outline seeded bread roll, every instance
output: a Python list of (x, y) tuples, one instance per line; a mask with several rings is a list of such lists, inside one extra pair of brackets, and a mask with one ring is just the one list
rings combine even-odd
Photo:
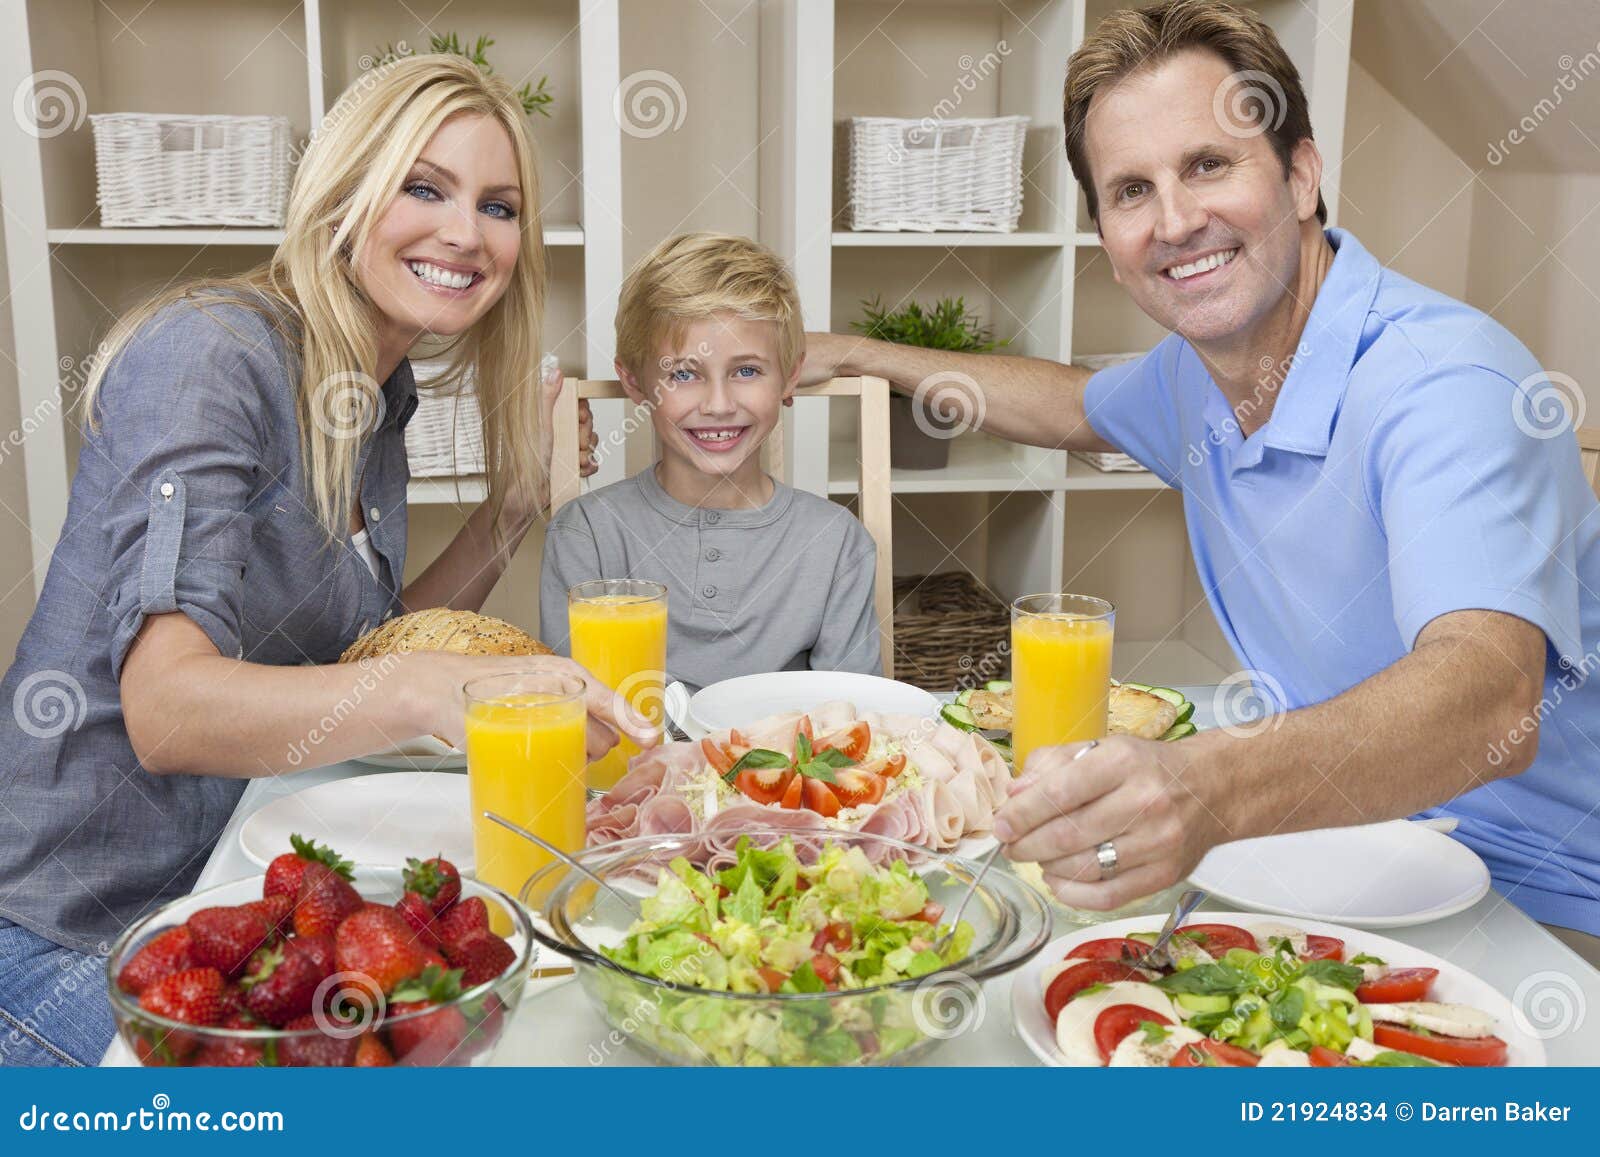
[(432, 608), (393, 618), (357, 640), (341, 655), (340, 662), (347, 663), (388, 655), (421, 651), (440, 651), (469, 655), (543, 655), (552, 653), (548, 647), (516, 626), (499, 619), (467, 611)]

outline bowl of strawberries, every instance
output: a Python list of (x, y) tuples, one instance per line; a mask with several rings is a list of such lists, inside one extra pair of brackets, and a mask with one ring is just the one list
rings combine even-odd
[(129, 928), (113, 946), (108, 962), (110, 1004), (122, 1039), (145, 1066), (461, 1066), (486, 1063), (523, 992), (534, 949), (528, 916), (510, 895), (466, 877), (442, 857), (408, 859), (405, 869), (355, 867), (328, 848), (296, 835), (264, 874), (213, 887), (172, 902)]

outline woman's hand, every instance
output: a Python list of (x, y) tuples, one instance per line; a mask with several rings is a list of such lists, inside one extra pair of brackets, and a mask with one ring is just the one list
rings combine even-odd
[(591, 763), (615, 746), (621, 731), (642, 748), (654, 746), (660, 739), (660, 730), (627, 704), (626, 700), (569, 658), (551, 655), (529, 656), (469, 656), (440, 652), (415, 652), (400, 656), (400, 667), (393, 677), (404, 680), (401, 701), (407, 713), (407, 734), (435, 734), (459, 748), (465, 750), (465, 684), (476, 679), (517, 672), (538, 671), (573, 677), (585, 683), (588, 716), (587, 755)]

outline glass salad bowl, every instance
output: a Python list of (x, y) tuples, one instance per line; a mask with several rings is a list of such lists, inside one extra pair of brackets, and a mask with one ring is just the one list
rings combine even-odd
[[(264, 875), (258, 874), (179, 898), (129, 927), (113, 945), (107, 964), (110, 1003), (119, 1035), (143, 1066), (347, 1066), (374, 1062), (356, 1056), (363, 1037), (376, 1037), (390, 1063), (403, 1066), (455, 1067), (486, 1064), (524, 991), (534, 950), (529, 916), (506, 892), (463, 876), (460, 900), (479, 897), (487, 908), (491, 931), (506, 940), (516, 957), (497, 977), (415, 1010), (396, 1013), (368, 976), (336, 972), (319, 986), (324, 1002), (311, 1018), (313, 1025), (294, 1029), (205, 1027), (166, 1018), (141, 1006), (140, 998), (118, 988), (118, 976), (137, 951), (156, 937), (181, 925), (202, 909), (244, 905), (262, 898)], [(393, 905), (404, 894), (401, 869), (355, 867), (353, 885), (365, 901)]]
[[(705, 835), (666, 834), (587, 847), (573, 857), (587, 872), (556, 862), (528, 879), (520, 898), (535, 913), (534, 938), (571, 959), (580, 984), (607, 1023), (645, 1055), (671, 1065), (881, 1065), (913, 1062), (982, 1021), (985, 982), (1032, 960), (1052, 935), (1051, 915), (1041, 895), (999, 867), (986, 873), (960, 918), (972, 931), (957, 937), (942, 960), (905, 961), (938, 946), (931, 927), (897, 954), (883, 955), (883, 924), (868, 907), (845, 903), (827, 908), (828, 928), (841, 928), (840, 956), (856, 959), (844, 943), (879, 954), (874, 962), (850, 962), (823, 987), (808, 955), (815, 948), (831, 955), (824, 928), (812, 933), (801, 920), (786, 924), (781, 910), (798, 911), (800, 893), (786, 906), (773, 884), (770, 912), (752, 924), (722, 923), (712, 940), (691, 892), (680, 887), (688, 866), (706, 866), (710, 852)], [(739, 832), (756, 849), (775, 850), (787, 842), (800, 866), (814, 867), (827, 856), (815, 903), (859, 887), (830, 867), (843, 855), (865, 860), (876, 879), (856, 894), (875, 898), (918, 877), (930, 902), (952, 915), (978, 869), (976, 863), (911, 844), (862, 832), (803, 832), (773, 828)], [(723, 915), (759, 911), (743, 893), (732, 854), (712, 858), (706, 888), (722, 884), (717, 906)], [(785, 939), (802, 960), (789, 973), (754, 969), (747, 950), (753, 936), (770, 963), (770, 944)], [(637, 926), (643, 901), (655, 937), (680, 929), (677, 956), (648, 951), (628, 933)], [(638, 967), (625, 967), (600, 949), (622, 954)], [(674, 909), (665, 900), (687, 896), (690, 907)], [(857, 980), (855, 971), (874, 973), (874, 980)], [(727, 978), (708, 986), (707, 975)], [(898, 877), (881, 884), (882, 872)], [(803, 978), (806, 991), (791, 991)]]

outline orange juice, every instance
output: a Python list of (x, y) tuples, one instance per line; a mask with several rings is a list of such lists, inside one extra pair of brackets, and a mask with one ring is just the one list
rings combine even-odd
[[(1106, 734), (1113, 636), (1110, 603), (1073, 596), (1030, 596), (1017, 602), (1012, 623), (1012, 678), (1015, 698), (1013, 731), (1014, 765), (1020, 774), (1028, 756), (1036, 748), (1102, 737)], [(1077, 604), (1074, 599), (1089, 604), (1088, 611), (1056, 609)], [(1035, 612), (1021, 606), (1030, 600), (1045, 600)], [(1093, 613), (1097, 603), (1107, 609), (1102, 613)]]
[[(662, 722), (668, 626), (666, 591), (660, 584), (631, 580), (600, 580), (575, 586), (569, 593), (568, 611), (572, 658), (604, 683), (623, 694), (631, 706), (657, 726)], [(597, 791), (609, 790), (626, 773), (628, 762), (640, 749), (624, 736), (608, 754), (588, 767), (588, 786)]]
[(586, 708), (581, 680), (527, 672), (477, 680), (467, 685), (466, 742), (477, 879), (517, 896), (528, 878), (553, 860), (548, 853), (482, 815), (488, 809), (529, 830), (564, 851), (578, 851), (585, 843)]

